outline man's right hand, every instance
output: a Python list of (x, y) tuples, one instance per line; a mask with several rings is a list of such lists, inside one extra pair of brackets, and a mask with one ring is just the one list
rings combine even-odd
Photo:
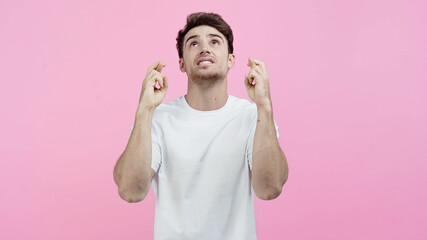
[[(139, 107), (143, 107), (150, 110), (154, 110), (157, 106), (161, 104), (166, 94), (168, 87), (167, 76), (163, 77), (161, 73), (163, 67), (167, 66), (165, 63), (158, 61), (149, 67), (145, 79), (143, 80), (142, 89), (139, 102)], [(158, 82), (159, 88), (156, 87), (156, 82)]]

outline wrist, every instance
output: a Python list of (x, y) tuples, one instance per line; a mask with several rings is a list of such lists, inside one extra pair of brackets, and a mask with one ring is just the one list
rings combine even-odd
[(266, 101), (262, 103), (258, 103), (256, 104), (257, 106), (257, 110), (260, 112), (264, 112), (268, 113), (272, 112), (272, 105), (271, 101)]
[(138, 105), (137, 112), (137, 116), (141, 116), (145, 115), (152, 116), (154, 113), (155, 107), (152, 107), (141, 105), (142, 104)]

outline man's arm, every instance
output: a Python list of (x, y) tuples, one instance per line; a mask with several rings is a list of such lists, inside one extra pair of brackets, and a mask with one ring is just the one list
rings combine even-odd
[(279, 196), (283, 186), (287, 180), (288, 176), (288, 168), (285, 156), (278, 143), (274, 122), (269, 84), (269, 79), (264, 62), (255, 59), (249, 58), (248, 65), (251, 69), (249, 73), (245, 76), (245, 85), (249, 96), (257, 105), (258, 116), (253, 145), (252, 160), (252, 186), (257, 196), (264, 200), (270, 200)]
[[(166, 94), (168, 87), (167, 77), (162, 76), (161, 71), (166, 64), (161, 62), (157, 62), (150, 66), (142, 85), (142, 89), (133, 129), (125, 150), (120, 157), (114, 168), (114, 180), (118, 187), (118, 191), (121, 198), (128, 202), (138, 202), (143, 200), (148, 193), (155, 171), (151, 168), (152, 160), (152, 140), (151, 131), (153, 115), (156, 107), (160, 105)], [(155, 87), (157, 82), (160, 88)]]
[(151, 126), (152, 124), (153, 110), (138, 109), (134, 126), (128, 143), (125, 150), (118, 160), (114, 169), (114, 180), (118, 187), (118, 193), (122, 199), (130, 203), (142, 201), (149, 191), (152, 179), (155, 173), (155, 171), (151, 168), (152, 154)]
[(259, 198), (265, 200), (270, 200), (276, 198), (280, 195), (283, 186), (287, 180), (288, 176), (288, 165), (284, 154), (279, 145), (274, 124), (273, 114), (271, 104), (270, 107), (258, 107), (258, 117), (253, 146), (252, 163), (252, 184), (254, 191)]

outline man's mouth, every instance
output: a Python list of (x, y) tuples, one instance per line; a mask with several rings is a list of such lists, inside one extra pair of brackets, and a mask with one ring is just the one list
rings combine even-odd
[(199, 65), (207, 65), (214, 64), (212, 62), (208, 61), (203, 61), (198, 64)]
[(197, 65), (209, 65), (214, 63), (213, 59), (211, 58), (201, 58), (197, 61)]

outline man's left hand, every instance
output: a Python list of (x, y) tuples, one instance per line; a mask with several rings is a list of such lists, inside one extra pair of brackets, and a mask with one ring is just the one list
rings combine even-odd
[(249, 58), (248, 65), (251, 69), (248, 74), (245, 75), (245, 84), (248, 94), (252, 101), (256, 104), (259, 109), (264, 107), (271, 108), (271, 101), (269, 84), (269, 80), (264, 63), (260, 61), (255, 59)]

